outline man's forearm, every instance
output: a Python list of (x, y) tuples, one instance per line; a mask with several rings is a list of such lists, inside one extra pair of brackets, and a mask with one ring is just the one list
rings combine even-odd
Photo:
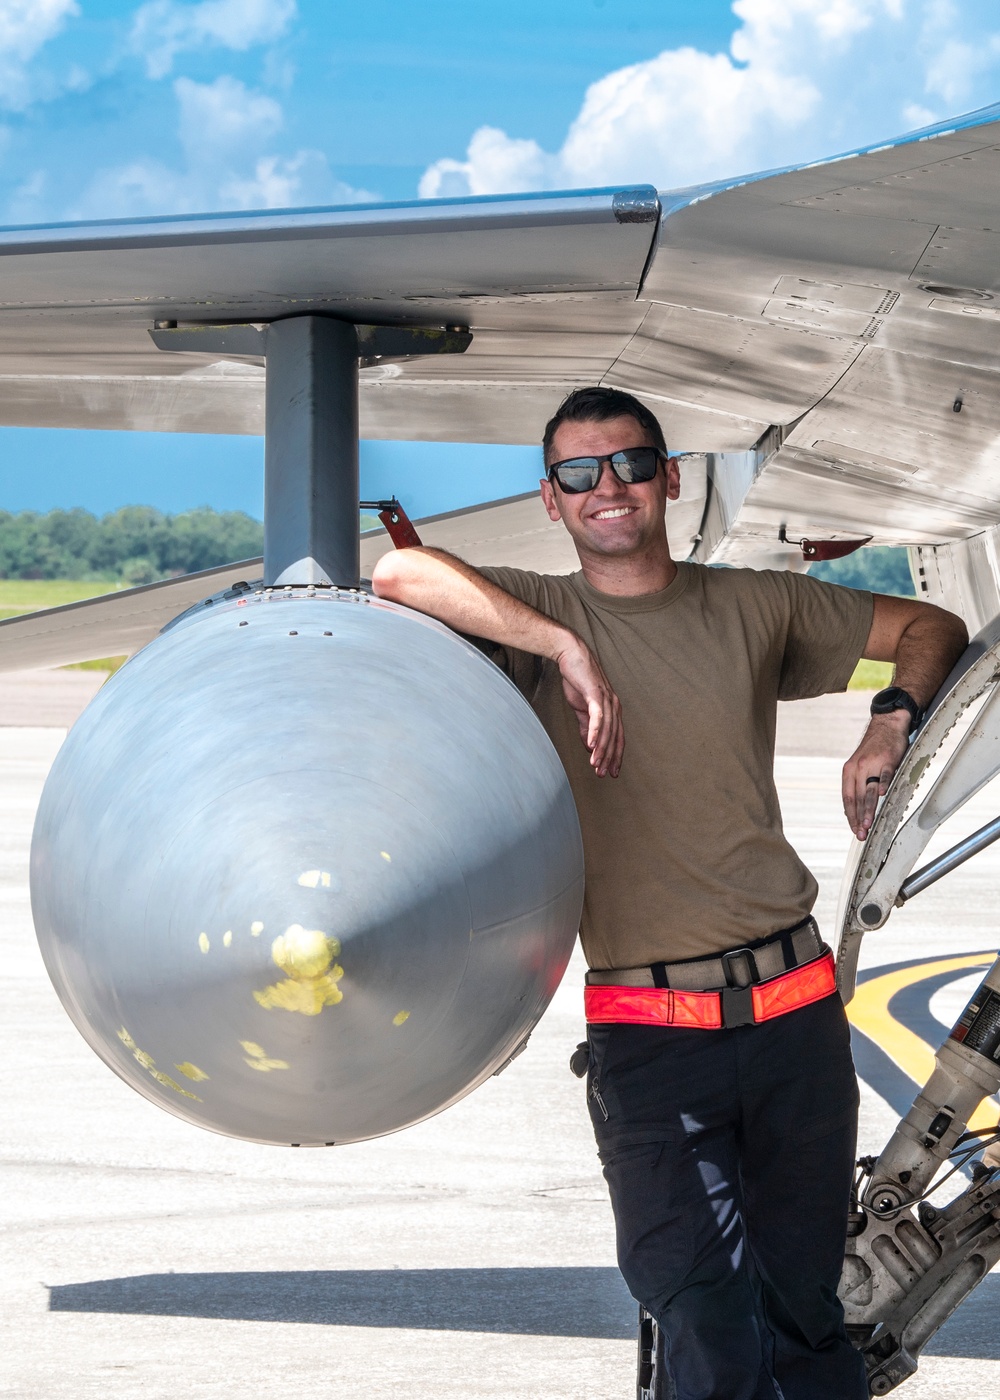
[(577, 716), (581, 739), (590, 753), (590, 761), (598, 776), (618, 777), (624, 746), (620, 704), (599, 662), (578, 634), (497, 587), (468, 564), (438, 549), (413, 547), (384, 555), (373, 572), (373, 587), (378, 597), (404, 604), (440, 620), (456, 630), (551, 659), (558, 665), (565, 699)]
[(900, 637), (895, 659), (895, 684), (908, 692), (923, 708), (928, 705), (968, 644), (968, 634), (964, 623), (956, 615), (939, 608), (933, 608), (913, 620)]
[[(942, 608), (876, 594), (873, 623), (864, 654), (868, 659), (895, 662), (895, 684), (909, 693), (921, 708), (927, 707), (968, 643), (967, 629), (961, 619)], [(857, 749), (843, 769), (843, 797), (845, 814), (859, 840), (865, 839), (874, 819), (878, 798), (884, 795), (907, 749), (911, 717), (906, 709), (873, 716)]]
[(555, 660), (572, 644), (580, 642), (575, 633), (498, 587), (465, 562), (441, 550), (423, 547), (395, 551), (380, 558), (373, 573), (373, 587), (377, 596), (406, 605), (434, 617), (459, 631)]

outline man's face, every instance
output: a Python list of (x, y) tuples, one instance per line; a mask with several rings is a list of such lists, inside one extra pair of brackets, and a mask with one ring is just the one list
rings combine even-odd
[[(591, 553), (610, 556), (626, 556), (666, 542), (664, 520), (666, 500), (679, 496), (679, 474), (675, 459), (670, 459), (665, 467), (661, 464), (650, 482), (627, 484), (620, 481), (608, 464), (604, 465), (597, 487), (583, 494), (566, 494), (555, 481), (542, 480), (541, 496), (551, 520), (562, 520), (578, 548)], [(556, 429), (549, 460), (558, 461), (585, 456), (608, 457), (615, 452), (629, 448), (655, 445), (647, 432), (629, 414), (606, 421), (564, 422)]]

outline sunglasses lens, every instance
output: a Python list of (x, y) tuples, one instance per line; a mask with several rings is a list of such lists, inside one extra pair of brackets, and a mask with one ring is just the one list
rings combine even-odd
[(659, 456), (657, 449), (650, 447), (640, 447), (615, 453), (611, 460), (616, 474), (623, 483), (628, 484), (651, 481), (655, 475)]
[(569, 494), (578, 494), (591, 490), (596, 486), (599, 476), (600, 464), (596, 458), (580, 458), (559, 463), (553, 471), (561, 488)]
[[(615, 452), (610, 458), (611, 465), (618, 479), (625, 484), (648, 482), (654, 478), (661, 455), (657, 448), (644, 446)], [(549, 470), (566, 494), (579, 494), (592, 490), (599, 482), (602, 463), (606, 458), (586, 457), (568, 460), (554, 464)]]

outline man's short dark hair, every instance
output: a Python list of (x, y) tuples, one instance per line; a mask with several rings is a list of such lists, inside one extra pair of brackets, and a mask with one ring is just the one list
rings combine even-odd
[(563, 422), (604, 422), (623, 416), (631, 416), (651, 438), (653, 444), (665, 452), (666, 444), (661, 426), (655, 415), (631, 394), (617, 389), (593, 386), (575, 390), (566, 397), (545, 427), (542, 444), (545, 463), (549, 463), (553, 438)]

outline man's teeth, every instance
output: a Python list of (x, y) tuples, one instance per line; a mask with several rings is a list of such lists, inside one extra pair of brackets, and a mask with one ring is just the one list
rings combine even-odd
[(631, 507), (624, 507), (613, 509), (596, 512), (594, 518), (599, 519), (607, 519), (621, 517), (633, 513), (635, 508)]

